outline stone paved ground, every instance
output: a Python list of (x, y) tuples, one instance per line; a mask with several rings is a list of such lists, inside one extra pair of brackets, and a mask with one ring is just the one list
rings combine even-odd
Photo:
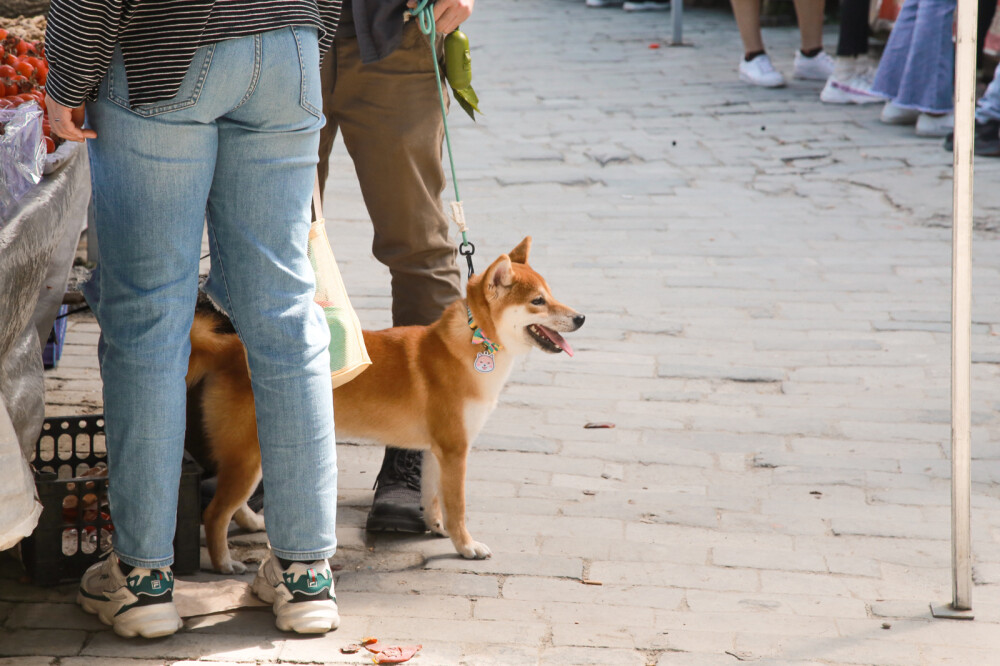
[[(938, 144), (877, 122), (877, 108), (821, 106), (818, 83), (794, 82), (785, 90), (754, 90), (735, 81), (738, 39), (728, 12), (688, 10), (685, 35), (694, 48), (649, 48), (669, 37), (668, 18), (585, 9), (581, 0), (508, 0), (482, 4), (466, 28), (474, 45), (475, 80), (486, 113), (478, 125), (453, 116), (460, 177), (480, 266), (530, 233), (536, 239), (532, 263), (546, 275), (558, 296), (587, 314), (587, 325), (573, 336), (577, 357), (534, 355), (520, 364), (470, 458), (470, 528), (495, 551), (490, 561), (462, 561), (442, 539), (365, 539), (362, 526), (380, 453), (373, 449), (343, 446), (338, 590), (344, 621), (339, 632), (303, 640), (278, 633), (266, 611), (250, 610), (193, 620), (178, 636), (158, 641), (122, 640), (72, 607), (72, 588), (33, 589), (6, 577), (0, 587), (0, 665), (143, 666), (187, 660), (214, 663), (364, 663), (337, 650), (366, 634), (425, 645), (415, 664), (677, 664), (995, 664), (1000, 633), (1000, 422), (995, 413), (1000, 357), (1000, 269), (998, 161), (979, 160), (974, 315), (974, 623), (930, 619), (927, 604), (950, 599), (949, 476), (950, 157)], [(338, 205), (328, 210), (339, 261), (366, 326), (388, 324), (387, 273), (369, 258), (370, 231), (348, 161), (341, 150), (331, 183)], [(78, 315), (71, 324), (67, 357), (49, 377), (51, 414), (100, 410), (93, 321)], [(764, 31), (777, 65), (788, 73), (797, 36), (793, 28)], [(586, 430), (587, 421), (613, 421), (616, 429)]]

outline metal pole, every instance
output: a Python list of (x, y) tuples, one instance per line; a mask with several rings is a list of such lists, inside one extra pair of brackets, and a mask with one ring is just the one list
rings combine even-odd
[(672, 45), (677, 46), (682, 45), (683, 41), (682, 35), (683, 27), (683, 0), (671, 0), (672, 41)]
[(977, 19), (977, 0), (960, 0), (958, 4), (958, 18), (955, 75), (955, 121), (953, 163), (952, 353), (952, 525), (953, 611), (968, 611), (972, 609), (971, 533), (970, 528), (971, 496), (971, 336), (973, 193), (973, 160)]

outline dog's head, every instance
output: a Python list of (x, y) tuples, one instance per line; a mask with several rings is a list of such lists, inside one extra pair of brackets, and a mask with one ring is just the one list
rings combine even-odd
[[(527, 264), (532, 241), (529, 235), (508, 254), (502, 255), (492, 263), (486, 271), (470, 280), (468, 287), (469, 302), (474, 305), (477, 324), (495, 341), (514, 353), (524, 352), (535, 346), (549, 353), (565, 352), (572, 357), (573, 349), (560, 333), (574, 331), (583, 325), (585, 316), (556, 300), (545, 280)], [(488, 315), (484, 317), (483, 309)]]

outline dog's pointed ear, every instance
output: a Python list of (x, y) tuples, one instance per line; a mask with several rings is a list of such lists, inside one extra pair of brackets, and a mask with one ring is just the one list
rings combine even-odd
[(526, 236), (509, 254), (510, 260), (513, 262), (523, 264), (527, 264), (531, 246), (532, 240), (531, 236)]
[(513, 270), (510, 257), (504, 254), (494, 261), (486, 271), (483, 277), (484, 283), (488, 291), (492, 295), (496, 295), (500, 289), (504, 289), (510, 287), (513, 282)]

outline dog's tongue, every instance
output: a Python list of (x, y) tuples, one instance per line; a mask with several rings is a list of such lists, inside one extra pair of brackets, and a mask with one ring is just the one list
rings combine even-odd
[(575, 354), (571, 346), (559, 333), (538, 324), (538, 329), (552, 342), (564, 351), (571, 357)]

